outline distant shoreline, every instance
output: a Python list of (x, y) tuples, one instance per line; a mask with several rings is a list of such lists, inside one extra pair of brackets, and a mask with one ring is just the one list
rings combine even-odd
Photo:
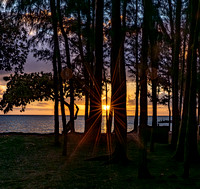
[[(55, 116), (53, 115), (26, 115), (22, 114), (24, 115), (16, 114), (0, 114), (0, 116)], [(159, 115), (156, 117), (170, 117), (167, 115)], [(127, 117), (136, 117), (133, 115), (127, 115)], [(77, 115), (82, 117), (85, 115)], [(152, 116), (147, 116), (150, 117), (154, 117)], [(71, 115), (67, 115), (65, 116), (69, 116)], [(107, 115), (102, 115), (105, 116)], [(61, 116), (60, 114), (59, 116)]]

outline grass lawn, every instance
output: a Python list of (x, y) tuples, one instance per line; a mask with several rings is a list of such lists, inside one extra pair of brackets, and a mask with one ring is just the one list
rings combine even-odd
[(105, 165), (103, 161), (84, 161), (93, 156), (101, 155), (106, 153), (106, 144), (101, 144), (92, 154), (90, 145), (80, 145), (77, 149), (76, 147), (82, 136), (78, 134), (69, 134), (68, 154), (71, 156), (65, 157), (62, 156), (62, 147), (54, 147), (54, 137), (50, 135), (23, 135), (13, 134), (11, 135), (0, 135), (0, 189), (9, 188), (56, 188), (60, 189), (64, 188), (69, 189), (81, 189), (85, 188), (90, 189), (100, 188), (117, 189), (143, 189), (147, 188), (154, 189), (182, 189), (186, 188), (191, 189), (200, 189), (200, 164), (192, 165), (190, 179), (184, 179), (181, 177), (183, 170), (183, 163), (172, 160), (172, 152), (167, 144), (155, 144), (155, 152), (151, 153), (148, 152), (148, 166), (150, 171), (155, 178), (154, 179), (140, 180), (137, 177), (138, 150), (136, 141), (129, 141), (128, 146), (128, 156), (131, 161), (128, 165), (119, 165), (113, 164), (109, 165)]

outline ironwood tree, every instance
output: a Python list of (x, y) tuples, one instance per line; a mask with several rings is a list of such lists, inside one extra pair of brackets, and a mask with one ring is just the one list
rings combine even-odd
[(187, 98), (188, 103), (188, 107), (186, 107), (187, 114), (186, 135), (185, 143), (184, 156), (184, 171), (183, 176), (188, 179), (189, 175), (190, 163), (199, 160), (199, 154), (197, 148), (197, 132), (196, 111), (196, 95), (197, 73), (197, 54), (198, 42), (198, 38), (200, 31), (199, 27), (200, 21), (200, 2), (195, 0), (191, 0), (190, 3), (191, 8), (190, 17), (191, 21), (190, 22), (190, 36), (189, 40), (188, 57), (187, 61), (188, 61), (189, 72), (187, 76), (187, 83), (189, 87)]
[(2, 12), (0, 8), (0, 70), (10, 71), (13, 70), (16, 72), (22, 72), (24, 67), (29, 50), (29, 47), (27, 41), (28, 36), (27, 31), (23, 25), (21, 23), (21, 16), (17, 16), (7, 12), (3, 11)]
[(125, 63), (122, 58), (123, 52), (123, 45), (124, 45), (122, 29), (121, 30), (120, 8), (120, 0), (113, 0), (112, 3), (112, 15), (111, 20), (112, 24), (111, 37), (111, 85), (112, 89), (111, 100), (111, 109), (113, 109), (114, 117), (114, 125), (116, 140), (116, 145), (115, 150), (112, 156), (113, 156), (113, 161), (126, 162), (127, 160), (127, 126), (126, 103), (126, 82)]
[(94, 45), (95, 59), (93, 69), (87, 69), (88, 73), (90, 76), (91, 83), (90, 94), (90, 111), (88, 120), (87, 124), (89, 124), (89, 128), (87, 128), (88, 132), (88, 134), (92, 139), (93, 137), (97, 144), (100, 138), (101, 129), (102, 111), (102, 99), (101, 101), (102, 93), (102, 84), (103, 64), (103, 16), (104, 0), (97, 0), (96, 2), (95, 27), (95, 35), (94, 33), (95, 38)]
[[(71, 56), (70, 52), (69, 43), (68, 35), (69, 31), (66, 29), (67, 23), (63, 23), (63, 15), (61, 14), (60, 1), (61, 0), (57, 0), (57, 5), (58, 19), (59, 25), (62, 35), (64, 39), (65, 47), (66, 64), (68, 68), (69, 69), (70, 69), (73, 74), (73, 70), (71, 60)], [(74, 123), (74, 85), (73, 78), (69, 78), (70, 96), (70, 116), (71, 128), (71, 132), (75, 132)]]
[(180, 32), (181, 18), (182, 0), (178, 0), (176, 3), (176, 17), (175, 32), (173, 32), (174, 37), (173, 38), (174, 42), (173, 40), (172, 57), (172, 116), (173, 114), (172, 123), (172, 128), (173, 126), (172, 133), (172, 140), (171, 142), (173, 149), (177, 149), (176, 148), (178, 137), (179, 127), (180, 119), (179, 106), (178, 89), (179, 63), (180, 47), (181, 39)]
[(146, 0), (144, 0), (143, 3), (144, 12), (143, 19), (142, 40), (142, 48), (141, 52), (142, 56), (141, 55), (140, 72), (140, 87), (141, 85), (140, 94), (140, 124), (139, 133), (141, 144), (139, 148), (139, 161), (138, 174), (138, 178), (150, 178), (151, 176), (148, 169), (147, 164), (147, 115), (148, 117), (147, 110), (147, 79), (148, 59), (148, 42), (149, 22), (149, 17), (151, 17), (151, 12), (149, 11), (149, 7), (152, 7), (152, 1)]

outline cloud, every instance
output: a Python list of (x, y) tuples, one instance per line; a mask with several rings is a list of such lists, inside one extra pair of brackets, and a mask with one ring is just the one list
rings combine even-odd
[[(106, 104), (106, 97), (102, 99), (102, 104)], [(107, 103), (110, 104), (111, 100), (111, 98), (109, 96), (107, 99)]]
[(3, 78), (6, 76), (10, 76), (11, 72), (6, 72), (8, 73), (1, 71), (0, 74), (0, 85), (6, 85), (8, 83), (5, 81), (4, 80)]
[(136, 103), (136, 100), (134, 99), (128, 99), (127, 103), (128, 105), (132, 105)]
[(36, 105), (36, 106), (43, 107), (49, 106), (51, 104), (49, 100), (48, 102), (46, 101), (44, 102), (38, 102)]
[(6, 86), (1, 84), (0, 85), (0, 97), (1, 99), (3, 94), (6, 90)]
[(127, 104), (130, 105), (135, 105), (136, 103), (135, 95), (131, 94), (128, 94), (127, 100)]

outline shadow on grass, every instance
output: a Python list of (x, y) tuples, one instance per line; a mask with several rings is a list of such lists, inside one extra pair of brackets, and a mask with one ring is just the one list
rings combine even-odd
[[(172, 152), (167, 144), (155, 144), (155, 152), (153, 153), (148, 152), (148, 166), (151, 173), (155, 177), (154, 179), (140, 180), (137, 178), (138, 158), (138, 152), (137, 143), (131, 140), (128, 144), (128, 157), (131, 161), (127, 166), (115, 164), (105, 164), (101, 161), (84, 161), (93, 156), (91, 147), (87, 144), (81, 146), (74, 151), (82, 136), (78, 134), (69, 135), (68, 152), (70, 154), (67, 158), (62, 156), (62, 146), (56, 148), (53, 144), (55, 138), (51, 135), (12, 135), (0, 135), (0, 147), (1, 151), (0, 156), (0, 188), (65, 188), (69, 189), (74, 188), (112, 188), (116, 189), (118, 188), (129, 189), (136, 188), (141, 189), (145, 188), (158, 189), (169, 189), (200, 188), (200, 165), (198, 164), (192, 165), (191, 176), (189, 179), (183, 179), (181, 175), (183, 171), (183, 163), (172, 160)], [(103, 158), (107, 151), (106, 145), (100, 143), (95, 155)]]

